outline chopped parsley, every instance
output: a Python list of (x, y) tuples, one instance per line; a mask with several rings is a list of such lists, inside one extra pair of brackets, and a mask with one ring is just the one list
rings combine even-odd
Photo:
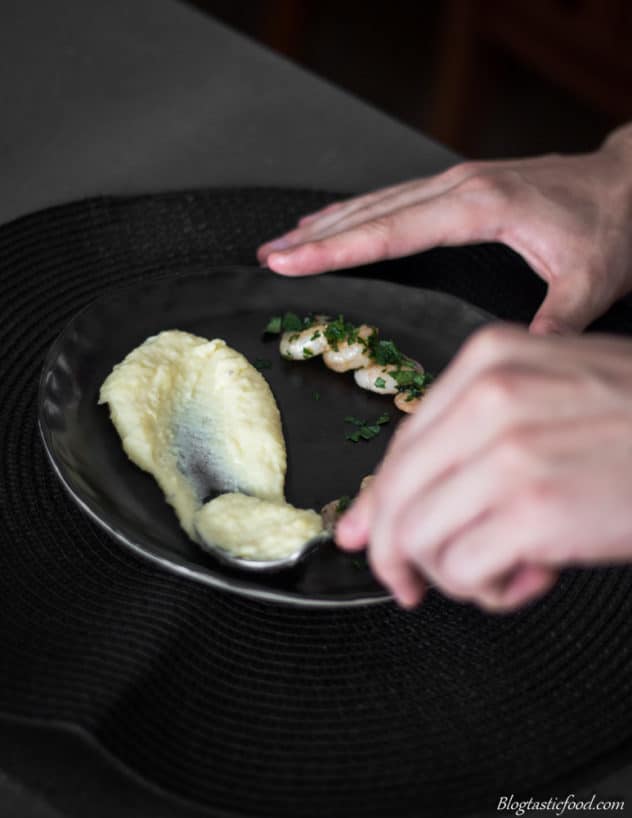
[(258, 358), (253, 361), (253, 366), (260, 371), (266, 369), (272, 368), (272, 364), (271, 360)]
[(286, 312), (282, 320), (282, 329), (285, 331), (301, 331), (304, 326), (302, 321), (299, 316), (292, 312)]
[(305, 346), (303, 349), (303, 358), (307, 359), (308, 358), (313, 357), (314, 353), (313, 352), (309, 347)]
[(302, 319), (296, 314), (292, 312), (287, 312), (282, 316), (274, 316), (270, 318), (264, 330), (264, 334), (279, 334), (283, 332), (300, 332), (305, 328), (311, 326), (312, 320), (310, 317)]
[(409, 369), (407, 370), (400, 370), (391, 374), (396, 381), (400, 391), (405, 391), (411, 393), (413, 397), (418, 397), (424, 392), (434, 379), (433, 375), (429, 373), (424, 373)]
[(336, 514), (340, 514), (347, 510), (351, 504), (351, 499), (348, 495), (343, 495), (338, 501), (335, 507)]
[(352, 416), (347, 416), (344, 421), (357, 427), (354, 431), (345, 435), (345, 439), (355, 443), (361, 440), (370, 440), (377, 436), (381, 430), (381, 426), (390, 421), (390, 414), (384, 413), (373, 423), (369, 423)]
[(391, 364), (399, 366), (405, 361), (405, 357), (397, 347), (393, 341), (389, 340), (378, 340), (378, 335), (375, 333), (371, 336), (370, 351), (371, 356), (377, 364), (384, 366)]
[(311, 337), (310, 336), (310, 341), (313, 341), (321, 337), (321, 332), (318, 330), (317, 329)]
[(379, 377), (375, 379), (374, 384), (377, 388), (381, 388), (382, 389), (386, 388), (386, 382), (384, 378), (383, 377)]
[(282, 316), (275, 316), (270, 318), (264, 330), (264, 334), (280, 334), (282, 330)]
[(351, 344), (356, 342), (358, 338), (359, 328), (350, 323), (345, 321), (343, 315), (339, 315), (337, 319), (329, 322), (326, 326), (324, 333), (326, 339), (329, 345), (333, 350), (337, 350), (340, 343), (345, 342)]
[(365, 421), (362, 420), (354, 416), (346, 416), (344, 419), (345, 423), (349, 423), (357, 426), (361, 426), (365, 425)]

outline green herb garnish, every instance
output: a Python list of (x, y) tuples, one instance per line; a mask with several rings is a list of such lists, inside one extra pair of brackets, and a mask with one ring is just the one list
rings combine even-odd
[(398, 386), (401, 391), (413, 391), (419, 393), (423, 392), (435, 378), (429, 373), (422, 373), (412, 369), (402, 369), (391, 373)]
[(260, 371), (262, 370), (271, 368), (272, 364), (271, 360), (258, 358), (253, 361), (253, 366)]
[(270, 318), (264, 330), (264, 334), (280, 334), (282, 330), (282, 316), (275, 316)]
[(286, 312), (282, 320), (282, 327), (283, 331), (293, 331), (300, 332), (304, 327), (303, 321), (301, 320), (299, 316), (292, 312)]
[(312, 326), (314, 322), (313, 316), (307, 316), (302, 319), (295, 313), (291, 312), (287, 312), (282, 316), (274, 316), (270, 318), (264, 330), (264, 334), (280, 334), (283, 332), (299, 332)]
[(378, 377), (377, 379), (376, 377), (374, 384), (377, 388), (381, 388), (382, 389), (386, 388), (386, 382), (384, 378), (382, 377)]
[(343, 420), (347, 423), (353, 424), (357, 426), (361, 426), (365, 425), (365, 421), (362, 420), (354, 416), (346, 416)]
[(310, 341), (313, 341), (317, 339), (321, 336), (321, 332), (318, 330), (317, 329), (311, 337), (310, 336)]
[(351, 499), (348, 495), (343, 495), (338, 501), (335, 508), (336, 513), (340, 514), (347, 510), (351, 504)]
[(376, 363), (383, 366), (391, 364), (400, 365), (404, 362), (405, 356), (399, 350), (392, 340), (377, 340), (377, 335), (375, 335), (375, 339), (370, 347), (370, 352)]
[(305, 346), (303, 349), (303, 358), (306, 359), (312, 357), (313, 357), (314, 353), (313, 352), (309, 347)]
[(329, 345), (333, 350), (337, 350), (340, 343), (345, 342), (351, 344), (356, 342), (358, 338), (359, 329), (352, 324), (345, 321), (343, 315), (339, 315), (336, 320), (328, 322), (324, 332), (325, 337)]
[(362, 440), (370, 440), (378, 435), (381, 430), (381, 426), (390, 421), (390, 414), (384, 413), (372, 424), (361, 420), (353, 416), (347, 416), (344, 421), (357, 427), (355, 431), (346, 435), (345, 438), (350, 441), (356, 443)]

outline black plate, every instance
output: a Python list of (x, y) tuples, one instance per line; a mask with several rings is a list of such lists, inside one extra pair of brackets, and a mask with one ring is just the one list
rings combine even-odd
[[(383, 601), (390, 596), (372, 577), (363, 559), (342, 554), (333, 544), (323, 545), (293, 569), (271, 573), (253, 573), (229, 567), (197, 547), (183, 532), (153, 478), (132, 464), (124, 453), (106, 407), (97, 405), (99, 387), (116, 362), (149, 336), (174, 327), (210, 338), (221, 337), (252, 360), (268, 359), (273, 365), (264, 371), (281, 410), (288, 453), (287, 500), (298, 506), (318, 509), (327, 501), (356, 491), (362, 477), (375, 469), (400, 416), (389, 398), (357, 389), (351, 375), (335, 375), (318, 360), (290, 364), (278, 356), (278, 340), (264, 340), (261, 332), (269, 317), (282, 311), (344, 313), (351, 321), (372, 323), (430, 371), (437, 373), (447, 364), (465, 338), (491, 318), (475, 307), (445, 294), (357, 277), (327, 276), (296, 280), (286, 279), (256, 268), (224, 268), (207, 272), (155, 279), (110, 292), (87, 307), (71, 321), (49, 351), (42, 374), (39, 396), (39, 423), (45, 446), (55, 470), (71, 497), (116, 539), (142, 555), (182, 575), (246, 595), (298, 604), (339, 606)], [(355, 444), (345, 440), (347, 414), (371, 420), (389, 409), (393, 419), (374, 440)]]

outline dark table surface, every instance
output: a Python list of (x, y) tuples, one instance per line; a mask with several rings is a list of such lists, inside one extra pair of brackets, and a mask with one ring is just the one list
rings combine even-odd
[[(4, 68), (0, 75), (0, 224), (47, 206), (101, 194), (128, 194), (215, 185), (271, 185), (347, 191), (365, 190), (440, 170), (458, 160), (451, 152), (336, 88), (175, 0), (109, 0), (105, 3), (76, 0), (6, 0), (0, 6), (0, 47)], [(36, 724), (0, 715), (0, 815), (23, 818), (65, 818), (93, 813), (95, 792), (99, 793), (99, 814), (122, 816), (199, 816), (212, 814), (152, 790), (83, 735), (62, 726)], [(632, 766), (608, 759), (555, 788), (556, 793), (598, 794), (599, 798), (632, 797)]]

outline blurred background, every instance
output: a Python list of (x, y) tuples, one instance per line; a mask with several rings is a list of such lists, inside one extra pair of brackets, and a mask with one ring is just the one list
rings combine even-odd
[(551, 151), (574, 152), (594, 149), (611, 128), (632, 118), (632, 0), (433, 0), (374, 2), (355, 0), (188, 0), (197, 7), (403, 121), (470, 157), (483, 158), (536, 154)]

